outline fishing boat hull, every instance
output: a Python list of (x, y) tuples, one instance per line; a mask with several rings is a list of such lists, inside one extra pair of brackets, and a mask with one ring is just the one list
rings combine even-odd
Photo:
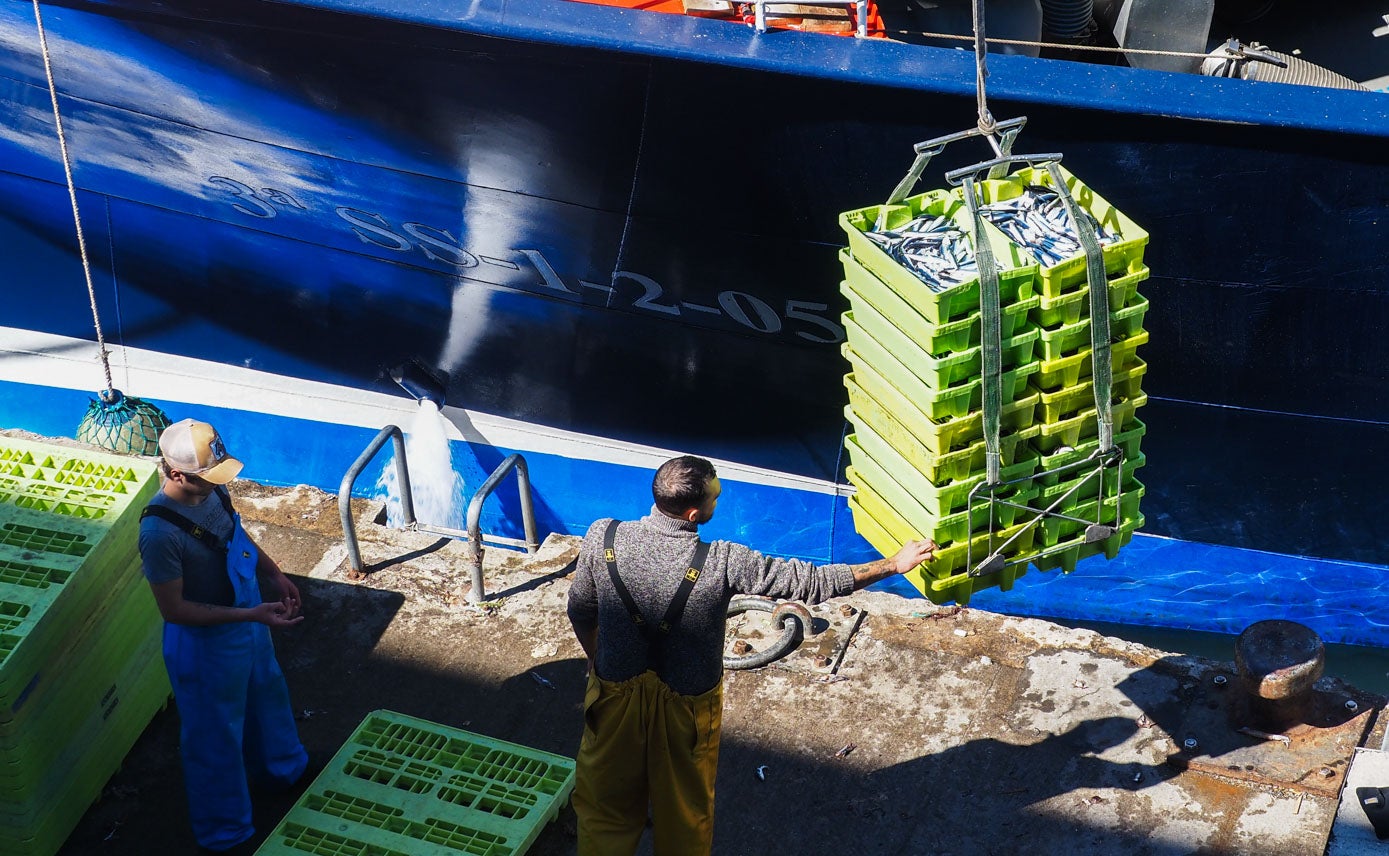
[[(380, 426), (413, 420), (416, 405), (391, 382), (390, 369), (413, 358), (445, 373), (455, 462), (471, 486), (512, 450), (527, 455), (544, 531), (583, 532), (594, 517), (644, 513), (651, 467), (676, 451), (713, 457), (730, 483), (711, 534), (814, 560), (861, 561), (876, 555), (852, 527), (845, 478), (837, 213), (882, 201), (910, 164), (913, 143), (974, 124), (973, 59), (960, 52), (792, 32), (757, 33), (741, 25), (546, 0), (504, 4), (262, 3), (243, 4), (74, 2), (42, 7), (94, 289), (86, 290), (32, 4), (0, 4), (0, 247), (6, 307), (0, 321), (0, 425), (68, 435), (103, 380), (92, 319), (100, 319), (118, 389), (217, 423), (257, 480), (334, 489)], [(1010, 593), (981, 593), (975, 604), (1045, 614), (1233, 630), (1260, 617), (1303, 617), (1335, 641), (1389, 643), (1349, 602), (1385, 565), (1374, 452), (1385, 438), (1389, 272), (1379, 250), (1389, 191), (1383, 148), (1389, 120), (1378, 96), (1008, 56), (992, 60), (993, 113), (1029, 117), (1019, 149), (1064, 152), (1066, 166), (1150, 231), (1147, 329), (1145, 529), (1115, 561), (1088, 560), (1069, 578), (1031, 573)], [(515, 498), (504, 491), (488, 512), (487, 526), (516, 534)], [(983, 145), (941, 161), (940, 171), (988, 155)]]

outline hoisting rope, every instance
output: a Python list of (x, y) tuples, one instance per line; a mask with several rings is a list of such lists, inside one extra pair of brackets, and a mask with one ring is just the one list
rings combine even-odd
[[(979, 207), (979, 197), (973, 178), (965, 178), (962, 188), (971, 218), (975, 254), (979, 275), (981, 316), (982, 372), (982, 414), (986, 467), (986, 485), (999, 484), (1001, 463), (1000, 440), (1002, 400), (1001, 381), (1001, 312), (998, 271)], [(978, 129), (998, 149), (993, 137), (997, 124), (988, 109), (986, 95), (987, 80), (984, 0), (973, 0), (978, 118)]]
[(997, 125), (987, 107), (986, 98), (986, 81), (988, 74), (986, 63), (987, 43), (984, 37), (985, 25), (984, 0), (973, 0), (973, 19), (976, 67), (976, 86), (979, 130), (986, 135), (992, 135)]
[(66, 137), (62, 122), (49, 48), (39, 0), (32, 0), (39, 42), (54, 117), (57, 138), (75, 225), (78, 247), (107, 388), (90, 405), (75, 434), (77, 439), (120, 452), (148, 455), (156, 454), (158, 435), (171, 421), (158, 407), (135, 397), (126, 396), (115, 389), (98, 308), (90, 262)]
[[(1100, 455), (1107, 455), (1113, 447), (1113, 418), (1111, 397), (1112, 381), (1112, 365), (1110, 343), (1110, 311), (1107, 279), (1102, 251), (1089, 220), (1068, 191), (1058, 193), (1068, 213), (1082, 248), (1086, 262), (1091, 330), (1093, 392), (1096, 406)], [(1047, 165), (1048, 173), (1055, 187), (1065, 190), (1065, 183), (1058, 164), (1052, 162)]]
[(96, 300), (89, 258), (79, 208), (77, 195), (59, 105), (46, 34), (43, 23), (39, 0), (33, 0), (33, 5), (42, 57), (54, 116), (61, 157), (75, 223), (78, 246), (96, 332), (100, 355), (104, 370), (108, 396), (113, 390), (113, 382)]

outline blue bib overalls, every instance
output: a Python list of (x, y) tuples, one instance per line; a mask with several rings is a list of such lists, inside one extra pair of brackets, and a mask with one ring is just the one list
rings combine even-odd
[[(288, 787), (304, 773), (308, 756), (299, 739), (283, 674), (276, 660), (268, 626), (255, 622), (237, 622), (206, 627), (164, 624), (163, 651), (181, 721), (182, 756), (193, 831), (199, 844), (213, 850), (227, 849), (254, 835), (248, 782)], [(242, 528), (239, 515), (233, 515), (234, 531), (228, 546), (227, 568), (235, 593), (235, 607), (254, 607), (262, 602), (256, 571), (258, 550)]]

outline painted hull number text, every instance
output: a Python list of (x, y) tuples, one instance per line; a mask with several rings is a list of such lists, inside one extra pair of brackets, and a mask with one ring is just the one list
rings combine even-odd
[[(700, 326), (740, 329), (770, 336), (787, 336), (817, 344), (838, 344), (846, 337), (827, 303), (793, 299), (770, 301), (745, 291), (721, 290), (710, 302), (671, 301), (660, 283), (645, 274), (627, 270), (613, 270), (608, 284), (563, 277), (539, 250), (519, 248), (501, 254), (500, 258), (470, 251), (447, 230), (407, 221), (398, 227), (379, 214), (340, 205), (333, 211), (362, 243), (401, 254), (421, 253), (427, 261), (447, 264), (466, 277), (488, 281), (485, 271), (488, 267), (518, 272), (530, 267), (539, 279), (527, 291), (613, 309), (622, 305), (641, 313), (665, 317)], [(288, 193), (268, 187), (257, 189), (246, 183), (223, 176), (211, 176), (207, 181), (238, 213), (267, 221), (288, 210), (304, 212), (309, 209)], [(493, 285), (516, 288), (514, 273)]]

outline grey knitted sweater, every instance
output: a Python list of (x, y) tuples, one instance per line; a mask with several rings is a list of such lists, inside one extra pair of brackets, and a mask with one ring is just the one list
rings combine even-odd
[[(711, 690), (721, 679), (727, 605), (735, 594), (753, 594), (815, 603), (853, 591), (853, 576), (848, 564), (813, 565), (805, 561), (771, 558), (733, 542), (714, 541), (677, 627), (670, 632), (659, 677), (674, 691), (691, 696)], [(609, 518), (591, 525), (582, 545), (568, 599), (568, 616), (578, 627), (598, 625), (596, 672), (604, 680), (621, 681), (636, 677), (648, 668), (646, 642), (625, 608), (610, 579), (604, 557), (603, 537)], [(619, 574), (646, 621), (654, 625), (662, 619), (695, 552), (698, 536), (696, 524), (664, 516), (654, 508), (641, 520), (619, 523), (614, 544)]]

